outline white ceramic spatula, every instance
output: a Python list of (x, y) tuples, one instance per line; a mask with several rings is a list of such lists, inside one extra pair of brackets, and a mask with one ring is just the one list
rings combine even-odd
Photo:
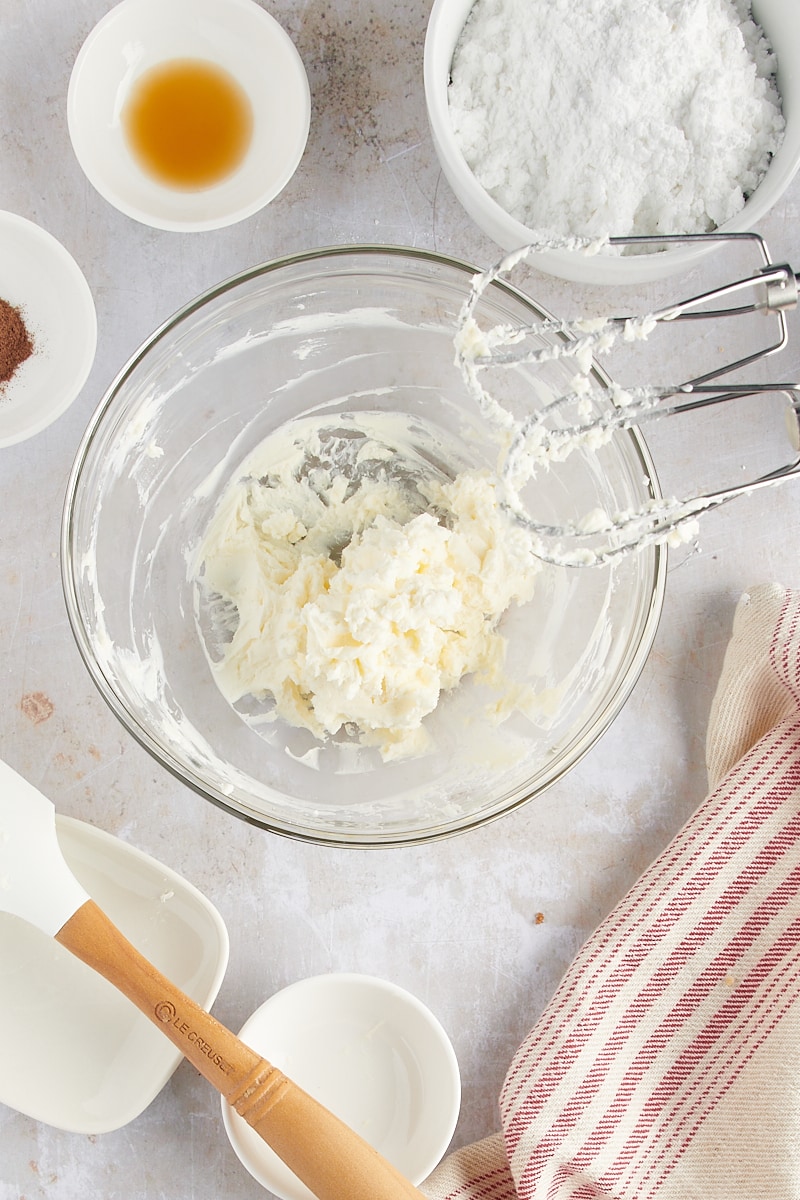
[(22, 918), (53, 938), (121, 991), (179, 1048), (181, 1052), (321, 1200), (421, 1200), (421, 1193), (358, 1135), (213, 1018), (162, 975), (132, 946), (78, 883), (61, 854), (56, 835), (54, 805), (6, 764), (0, 762), (0, 909)]

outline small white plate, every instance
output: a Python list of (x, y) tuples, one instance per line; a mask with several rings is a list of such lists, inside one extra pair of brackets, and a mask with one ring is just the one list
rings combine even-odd
[[(454, 1050), (441, 1024), (421, 1002), (399, 986), (370, 976), (344, 973), (318, 976), (297, 982), (271, 997), (249, 1018), (240, 1032), (240, 1038), (348, 1124), (416, 1185), (423, 1181), (439, 1162), (452, 1138), (460, 1107), (460, 1075)], [(284, 1200), (314, 1200), (313, 1195), (225, 1101), (221, 1102), (225, 1129), (240, 1161), (260, 1184)]]
[[(137, 1117), (157, 1095), (181, 1061), (180, 1051), (112, 986), (51, 939), (15, 916), (0, 912), (0, 1027), (3, 1031), (0, 1101), (35, 1119), (72, 1132), (95, 1134), (115, 1130)], [(79, 882), (129, 939), (159, 969), (206, 1009), (216, 997), (228, 962), (228, 935), (219, 913), (198, 890), (173, 871), (115, 837), (81, 821), (57, 815), (58, 840), (66, 860)]]
[[(103, 17), (86, 39), (75, 61), (68, 90), (67, 112), (70, 137), (78, 162), (95, 189), (118, 210), (147, 225), (173, 231), (203, 231), (230, 225), (255, 213), (278, 195), (295, 172), (305, 148), (310, 124), (310, 91), (304, 66), (291, 40), (278, 21), (252, 0), (124, 0)], [(238, 169), (219, 183), (198, 191), (185, 191), (163, 185), (143, 171), (130, 150), (122, 123), (122, 112), (133, 85), (142, 73), (164, 61), (189, 58), (209, 61), (229, 73), (247, 93), (253, 109), (253, 133), (247, 154)]]
[(19, 310), (33, 343), (33, 353), (0, 388), (0, 447), (11, 446), (41, 431), (62, 415), (79, 393), (85, 383), (94, 360), (97, 337), (96, 313), (91, 291), (77, 263), (59, 241), (35, 223), (13, 213), (0, 210), (0, 298)]

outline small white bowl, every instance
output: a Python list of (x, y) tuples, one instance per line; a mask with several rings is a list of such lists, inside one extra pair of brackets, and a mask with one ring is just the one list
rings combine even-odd
[[(460, 1077), (454, 1050), (442, 1026), (422, 1003), (399, 986), (370, 976), (346, 973), (317, 976), (300, 981), (273, 995), (249, 1018), (240, 1032), (240, 1038), (348, 1124), (416, 1185), (428, 1176), (442, 1157), (453, 1135), (460, 1107)], [(240, 1161), (258, 1182), (283, 1200), (314, 1200), (313, 1195), (249, 1126), (223, 1100), (222, 1109), (226, 1132)]]
[[(228, 226), (254, 214), (277, 196), (292, 177), (304, 152), (310, 124), (310, 91), (304, 66), (292, 41), (279, 22), (252, 0), (122, 0), (91, 30), (76, 59), (69, 84), (67, 107), (69, 133), (78, 162), (100, 195), (126, 215), (155, 228), (174, 231), (204, 231)], [(253, 131), (248, 151), (238, 169), (218, 183), (195, 192), (162, 185), (142, 168), (129, 147), (121, 119), (126, 101), (141, 73), (164, 61), (189, 58), (209, 62), (229, 73), (247, 93), (253, 110)]]
[(16, 214), (0, 210), (0, 297), (13, 307), (19, 309), (35, 349), (0, 389), (0, 447), (11, 446), (40, 432), (65, 412), (85, 384), (95, 356), (97, 336), (96, 312), (91, 291), (77, 263), (60, 242), (36, 224)]
[[(433, 143), (444, 175), (463, 207), (481, 229), (507, 252), (534, 242), (536, 233), (508, 214), (484, 189), (468, 166), (454, 136), (448, 108), (448, 87), (453, 54), (474, 0), (435, 0), (428, 23), (424, 53), (424, 88)], [(800, 25), (795, 7), (784, 0), (753, 0), (753, 16), (764, 30), (778, 57), (777, 83), (781, 95), (786, 125), (785, 137), (764, 178), (737, 216), (719, 228), (723, 231), (750, 231), (782, 196), (800, 166)], [(695, 243), (660, 252), (643, 255), (620, 256), (605, 254), (589, 256), (577, 251), (548, 251), (529, 256), (528, 262), (541, 271), (570, 281), (594, 284), (639, 284), (665, 278), (692, 267), (718, 243)]]
[[(34, 1119), (74, 1133), (99, 1134), (116, 1130), (136, 1118), (158, 1094), (182, 1060), (181, 1052), (116, 989), (31, 925), (10, 914), (0, 912), (0, 1026), (3, 1030), (3, 1061), (0, 1076), (0, 1101)], [(228, 962), (229, 938), (220, 914), (205, 896), (174, 871), (107, 832), (61, 814), (56, 819), (58, 841), (66, 861), (83, 887), (148, 959), (200, 1005), (208, 1009), (218, 994)]]

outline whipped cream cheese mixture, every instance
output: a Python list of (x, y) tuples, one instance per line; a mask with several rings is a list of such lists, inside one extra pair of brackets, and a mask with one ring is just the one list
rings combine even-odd
[(775, 59), (761, 29), (753, 23), (749, 0), (477, 0), (464, 27), (452, 64), (448, 106), (456, 140), (469, 166), (488, 193), (509, 213), (529, 229), (563, 235), (617, 236), (708, 232), (734, 216), (758, 184), (783, 137), (784, 121), (774, 77)]
[(204, 639), (218, 687), (232, 706), (249, 697), (267, 702), (262, 719), (280, 718), (321, 738), (343, 733), (378, 748), (386, 761), (425, 751), (429, 739), (422, 722), (445, 693), (469, 674), (502, 692), (493, 714), (498, 720), (526, 699), (502, 677), (506, 644), (497, 624), (510, 605), (530, 600), (539, 563), (532, 553), (531, 539), (500, 505), (499, 481), (490, 471), (463, 470), (450, 480), (420, 449), (420, 443), (435, 444), (420, 421), (397, 414), (364, 413), (335, 419), (305, 418), (284, 425), (259, 446), (224, 493), (200, 550), (197, 568), (199, 626), (212, 631)]

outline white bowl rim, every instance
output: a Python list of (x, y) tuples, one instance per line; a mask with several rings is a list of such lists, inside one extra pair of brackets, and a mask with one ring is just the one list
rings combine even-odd
[[(451, 134), (447, 104), (447, 84), (440, 72), (439, 53), (440, 25), (453, 0), (433, 0), (426, 30), (423, 57), (423, 79), (429, 122), (434, 143), (443, 171), (458, 199), (472, 219), (490, 236), (488, 226), (503, 231), (502, 249), (508, 253), (534, 241), (537, 234), (504, 210), (479, 183)], [(720, 243), (698, 242), (689, 247), (669, 249), (648, 257), (624, 258), (609, 256), (590, 258), (576, 251), (550, 250), (530, 255), (530, 263), (546, 273), (572, 281), (596, 284), (635, 284), (655, 281), (697, 265), (700, 259), (720, 248)], [(774, 194), (770, 200), (757, 188), (739, 213), (719, 228), (718, 233), (749, 231), (779, 199), (800, 169), (800, 153), (788, 161), (779, 151), (777, 156)], [(467, 14), (475, 0), (467, 0)]]
[[(92, 138), (85, 135), (82, 111), (88, 100), (83, 99), (83, 75), (90, 69), (99, 45), (120, 20), (136, 9), (159, 11), (159, 0), (120, 0), (91, 29), (78, 52), (71, 71), (67, 96), (67, 125), (74, 153), (86, 177), (101, 197), (125, 215), (153, 228), (174, 232), (203, 232), (227, 227), (255, 214), (277, 197), (295, 173), (305, 150), (311, 119), (311, 94), (305, 67), (294, 43), (285, 29), (273, 15), (252, 0), (170, 0), (170, 8), (176, 11), (182, 4), (191, 17), (201, 6), (219, 22), (223, 21), (225, 8), (241, 13), (254, 29), (264, 31), (274, 52), (279, 49), (282, 60), (291, 73), (295, 93), (291, 111), (295, 129), (292, 152), (280, 164), (280, 169), (260, 183), (262, 171), (251, 164), (248, 170), (253, 183), (246, 191), (246, 197), (221, 208), (213, 215), (175, 218), (152, 211), (145, 205), (129, 200), (124, 191), (111, 182), (95, 152)], [(186, 203), (191, 205), (193, 196), (224, 195), (223, 189), (230, 186), (230, 179), (200, 193), (185, 192)], [(151, 195), (176, 196), (175, 191), (150, 180)], [(130, 171), (138, 177), (141, 171), (131, 160)]]
[[(30, 962), (40, 964), (29, 985), (47, 983), (40, 1008), (15, 1023), (14, 1012), (2, 1011), (6, 1033), (22, 1046), (36, 1042), (38, 1053), (47, 1055), (47, 1067), (31, 1078), (30, 1064), (2, 1075), (2, 1102), (35, 1119), (74, 1133), (92, 1135), (112, 1132), (135, 1120), (158, 1095), (184, 1058), (179, 1050), (153, 1031), (149, 1020), (119, 996), (109, 1008), (108, 984), (93, 972), (82, 975), (84, 992), (73, 1003), (77, 1025), (71, 1027), (72, 1038), (80, 1045), (86, 1075), (75, 1072), (66, 1040), (57, 1022), (69, 999), (70, 956), (32, 927), (19, 923), (18, 939), (24, 938)], [(229, 960), (229, 935), (222, 916), (206, 895), (171, 867), (101, 827), (58, 813), (55, 824), (65, 858), (77, 874), (87, 863), (103, 876), (105, 905), (114, 899), (114, 919), (143, 950), (142, 931), (135, 932), (142, 899), (140, 888), (143, 878), (153, 892), (164, 892), (164, 899), (189, 907), (202, 924), (202, 970), (194, 983), (179, 970), (174, 980), (204, 1008), (211, 1008), (220, 990)], [(149, 1045), (136, 1061), (142, 1072), (135, 1080), (118, 1070), (115, 1064), (136, 1026), (144, 1029)], [(105, 1005), (103, 1038), (95, 1039), (95, 1011), (98, 1005)], [(105, 1071), (106, 1085), (98, 1090), (94, 1071)]]
[[(15, 445), (43, 431), (64, 414), (83, 389), (95, 359), (97, 340), (97, 319), (94, 298), (85, 276), (75, 259), (57, 238), (37, 223), (14, 212), (0, 209), (0, 236), (6, 234), (12, 238), (16, 248), (30, 247), (32, 253), (51, 264), (51, 273), (43, 290), (38, 272), (24, 270), (6, 279), (9, 269), (7, 257), (0, 266), (3, 297), (36, 322), (38, 305), (53, 295), (53, 268), (57, 269), (70, 294), (58, 296), (60, 319), (68, 328), (70, 368), (47, 354), (46, 344), (38, 351), (34, 336), (34, 353), (28, 363), (22, 364), (21, 373), (29, 366), (38, 369), (39, 381), (30, 385), (38, 394), (46, 396), (46, 403), (37, 407), (30, 403), (29, 386), (23, 375), (13, 377), (6, 385), (8, 392), (0, 401), (0, 448)], [(14, 395), (15, 386), (20, 390), (19, 403)]]
[[(441, 1022), (427, 1005), (409, 990), (390, 980), (370, 974), (351, 971), (332, 971), (296, 980), (272, 994), (246, 1019), (238, 1034), (245, 1042), (256, 1031), (253, 1041), (259, 1043), (258, 1030), (268, 1025), (270, 1013), (276, 1009), (283, 1010), (296, 998), (304, 996), (314, 1005), (327, 1007), (332, 988), (345, 996), (357, 992), (378, 997), (384, 995), (398, 1001), (403, 1008), (411, 1010), (435, 1039), (438, 1052), (437, 1076), (448, 1098), (447, 1107), (435, 1112), (439, 1128), (428, 1160), (410, 1182), (420, 1184), (441, 1160), (455, 1132), (461, 1105), (461, 1078), (458, 1060), (450, 1038)], [(221, 1109), (225, 1131), (237, 1157), (256, 1180), (266, 1187), (274, 1187), (261, 1165), (253, 1161), (237, 1135), (244, 1124), (227, 1102), (221, 1097)]]

